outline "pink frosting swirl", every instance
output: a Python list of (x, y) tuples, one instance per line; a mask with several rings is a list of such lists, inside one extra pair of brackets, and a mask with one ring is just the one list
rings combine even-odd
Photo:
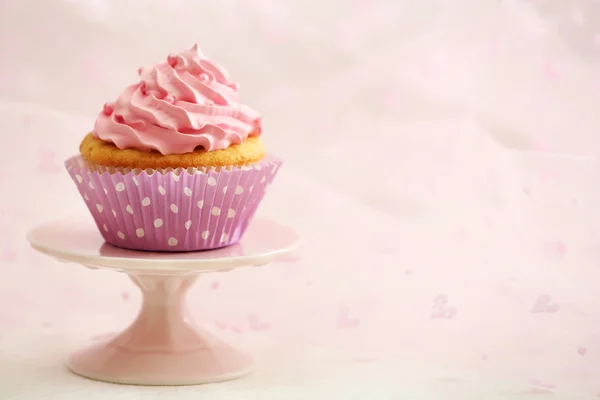
[(151, 66), (139, 68), (140, 82), (126, 88), (114, 103), (107, 103), (95, 122), (93, 133), (97, 138), (114, 143), (120, 149), (135, 148), (141, 150), (156, 150), (164, 155), (189, 153), (200, 146), (208, 151), (224, 149), (231, 145), (240, 143), (250, 136), (260, 135), (262, 131), (262, 117), (253, 109), (239, 103), (238, 85), (230, 81), (226, 70), (214, 62), (205, 57), (195, 44), (191, 49), (176, 55), (169, 55), (167, 60)]

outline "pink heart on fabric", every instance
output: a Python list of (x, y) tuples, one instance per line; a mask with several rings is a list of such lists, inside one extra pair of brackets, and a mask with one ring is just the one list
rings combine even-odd
[(26, 115), (24, 116), (23, 116), (21, 121), (24, 127), (26, 127), (30, 126), (32, 121), (32, 117), (30, 115)]
[(289, 254), (279, 259), (280, 262), (289, 263), (294, 263), (302, 260), (301, 255), (292, 253), (293, 254)]
[(578, 355), (579, 353), (582, 357), (583, 356), (587, 354), (587, 349), (584, 347), (579, 347), (578, 350)]
[(58, 165), (55, 160), (55, 156), (54, 152), (48, 151), (42, 151), (40, 154), (40, 159), (37, 168), (38, 172), (53, 174), (58, 174), (62, 168)]
[(530, 312), (533, 313), (553, 313), (557, 312), (560, 308), (559, 304), (555, 303), (551, 303), (551, 297), (548, 295), (541, 295), (536, 301), (533, 306)]
[(251, 314), (249, 315), (248, 316), (248, 322), (251, 330), (254, 331), (263, 331), (271, 329), (271, 325), (270, 324), (263, 321), (255, 314)]
[(117, 335), (116, 334), (115, 332), (108, 332), (110, 333), (99, 334), (91, 337), (90, 339), (94, 341), (103, 341), (109, 339)]
[(220, 321), (216, 321), (215, 324), (218, 328), (224, 330), (228, 328), (228, 325), (225, 323)]
[(352, 315), (348, 306), (344, 305), (340, 305), (338, 308), (337, 321), (337, 327), (340, 329), (355, 329), (359, 327), (360, 321), (356, 316)]
[(225, 330), (230, 330), (235, 333), (238, 334), (242, 333), (241, 332), (241, 330), (239, 327), (231, 326), (221, 321), (215, 321), (215, 325), (220, 329)]
[(542, 182), (557, 181), (560, 177), (560, 173), (557, 171), (553, 169), (549, 168), (545, 168), (541, 170), (540, 171), (540, 179)]
[[(4, 243), (1, 253), (0, 251), (0, 261), (8, 262), (12, 262), (16, 261), (17, 257), (17, 253), (15, 249), (11, 246), (10, 241), (6, 243)], [(4, 239), (5, 241), (8, 239)]]
[(563, 241), (559, 240), (545, 240), (543, 244), (544, 251), (548, 256), (561, 259), (565, 257), (567, 252), (567, 246)]
[(455, 317), (457, 313), (457, 309), (452, 306), (448, 306), (448, 300), (447, 295), (442, 294), (435, 297), (433, 301), (433, 309), (431, 314), (431, 318), (436, 319), (451, 319)]
[(556, 389), (556, 385), (555, 384), (542, 382), (541, 380), (537, 379), (529, 379), (529, 383), (534, 386), (538, 388), (549, 390), (552, 389)]
[(11, 250), (5, 250), (0, 256), (0, 260), (6, 262), (12, 262), (16, 261), (17, 255), (17, 254), (15, 251)]
[(546, 60), (543, 64), (542, 66), (542, 70), (545, 75), (551, 80), (557, 80), (560, 76), (560, 74), (554, 63), (550, 60)]

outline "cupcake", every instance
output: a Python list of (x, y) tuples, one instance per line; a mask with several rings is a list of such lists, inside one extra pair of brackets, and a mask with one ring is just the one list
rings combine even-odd
[(137, 250), (160, 251), (191, 251), (215, 249), (237, 243), (241, 238), (282, 162), (266, 152), (260, 138), (263, 127), (261, 114), (239, 102), (239, 85), (231, 81), (226, 70), (208, 58), (195, 46), (179, 54), (169, 55), (165, 61), (138, 69), (139, 82), (127, 87), (115, 102), (106, 103), (97, 118), (93, 130), (81, 141), (80, 154), (66, 161), (66, 167), (88, 207), (105, 241), (119, 247)]

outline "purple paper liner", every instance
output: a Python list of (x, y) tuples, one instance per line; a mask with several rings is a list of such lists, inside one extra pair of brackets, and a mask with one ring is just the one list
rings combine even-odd
[(282, 163), (280, 159), (270, 156), (251, 166), (238, 168), (198, 169), (135, 170), (103, 167), (88, 163), (79, 155), (66, 160), (65, 165), (92, 215), (105, 241), (119, 247), (136, 250), (182, 252), (215, 249), (237, 243), (243, 235), (264, 196), (266, 188), (273, 180)]

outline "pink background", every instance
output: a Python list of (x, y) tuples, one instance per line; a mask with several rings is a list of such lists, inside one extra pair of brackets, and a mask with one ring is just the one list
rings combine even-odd
[[(295, 1), (87, 0), (4, 1), (0, 4), (0, 164), (0, 393), (14, 399), (77, 398), (92, 389), (112, 398), (197, 398), (198, 392), (249, 399), (343, 398), (526, 398), (540, 393), (562, 399), (600, 397), (600, 313), (597, 300), (600, 254), (599, 174), (600, 34), (600, 3), (592, 0), (509, 0)], [(203, 277), (189, 296), (194, 314), (231, 339), (248, 345), (265, 359), (264, 372), (243, 382), (202, 389), (136, 389), (90, 383), (69, 375), (61, 367), (65, 353), (91, 336), (125, 327), (137, 310), (140, 295), (123, 275), (62, 265), (31, 251), (24, 238), (30, 228), (43, 220), (87, 212), (61, 162), (75, 152), (105, 100), (113, 100), (124, 86), (136, 79), (137, 68), (197, 42), (209, 57), (221, 61), (240, 84), (243, 98), (265, 114), (265, 142), (287, 162), (258, 213), (294, 226), (304, 236), (304, 248), (288, 263)]]

